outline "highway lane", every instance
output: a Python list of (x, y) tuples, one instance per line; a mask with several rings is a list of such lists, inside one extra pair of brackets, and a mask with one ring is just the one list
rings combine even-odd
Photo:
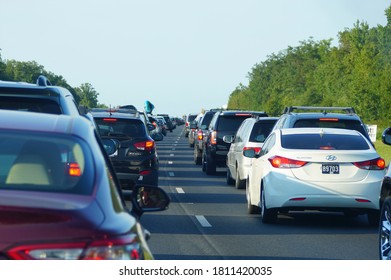
[(320, 259), (364, 260), (377, 259), (377, 229), (369, 227), (365, 216), (347, 217), (339, 213), (304, 213), (298, 212), (290, 215), (280, 216), (278, 223), (273, 225), (266, 225), (261, 223), (259, 215), (248, 215), (246, 207), (245, 190), (237, 190), (232, 186), (228, 186), (225, 181), (225, 170), (220, 168), (215, 176), (209, 176), (202, 172), (201, 167), (194, 164), (193, 159), (193, 149), (188, 146), (188, 138), (184, 137), (183, 126), (175, 129), (172, 133), (168, 133), (164, 140), (157, 143), (160, 162), (160, 173), (159, 184), (170, 196), (172, 201), (168, 210), (161, 212), (144, 214), (140, 221), (152, 234), (149, 244), (156, 259), (170, 260), (175, 259), (272, 259), (297, 259), (301, 260)]

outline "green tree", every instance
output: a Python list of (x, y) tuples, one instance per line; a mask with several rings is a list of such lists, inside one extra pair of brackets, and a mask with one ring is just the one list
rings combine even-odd
[(85, 83), (81, 85), (79, 86), (81, 87), (75, 88), (76, 92), (80, 98), (80, 103), (78, 104), (85, 106), (89, 108), (94, 108), (98, 107), (98, 96), (99, 94), (93, 87), (90, 83)]

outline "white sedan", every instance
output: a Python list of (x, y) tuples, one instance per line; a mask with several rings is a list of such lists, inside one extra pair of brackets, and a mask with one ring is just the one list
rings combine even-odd
[(246, 194), (249, 214), (261, 213), (262, 223), (275, 223), (279, 211), (302, 210), (316, 210), (339, 211), (347, 213), (367, 214), (369, 223), (374, 226), (378, 226), (379, 216), (379, 202), (381, 183), (385, 173), (385, 161), (381, 158), (369, 141), (360, 133), (354, 130), (327, 128), (290, 128), (274, 130), (266, 140), (260, 153), (256, 154), (253, 150), (244, 151), (245, 156), (253, 158), (252, 163), (246, 183)]

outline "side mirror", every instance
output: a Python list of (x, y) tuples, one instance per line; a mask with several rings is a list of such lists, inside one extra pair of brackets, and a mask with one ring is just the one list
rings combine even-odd
[(113, 139), (103, 139), (100, 141), (102, 141), (104, 148), (106, 152), (109, 156), (115, 156), (119, 148), (119, 142)]
[(234, 135), (225, 135), (224, 137), (223, 135), (223, 140), (224, 142), (229, 144), (233, 143), (234, 137)]
[(385, 129), (382, 134), (382, 142), (387, 145), (391, 145), (391, 127), (389, 127)]
[(133, 205), (132, 213), (141, 218), (142, 213), (149, 212), (153, 212), (166, 210), (168, 208), (170, 201), (168, 194), (162, 189), (158, 187), (154, 186), (146, 185), (136, 185), (131, 192), (123, 192), (125, 200), (131, 200)]
[(151, 137), (154, 141), (161, 141), (165, 138), (164, 137), (162, 133), (153, 133), (152, 132)]

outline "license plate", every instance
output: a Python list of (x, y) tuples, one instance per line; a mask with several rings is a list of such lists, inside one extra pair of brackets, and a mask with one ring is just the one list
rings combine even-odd
[(322, 174), (339, 174), (339, 165), (337, 164), (322, 164)]

